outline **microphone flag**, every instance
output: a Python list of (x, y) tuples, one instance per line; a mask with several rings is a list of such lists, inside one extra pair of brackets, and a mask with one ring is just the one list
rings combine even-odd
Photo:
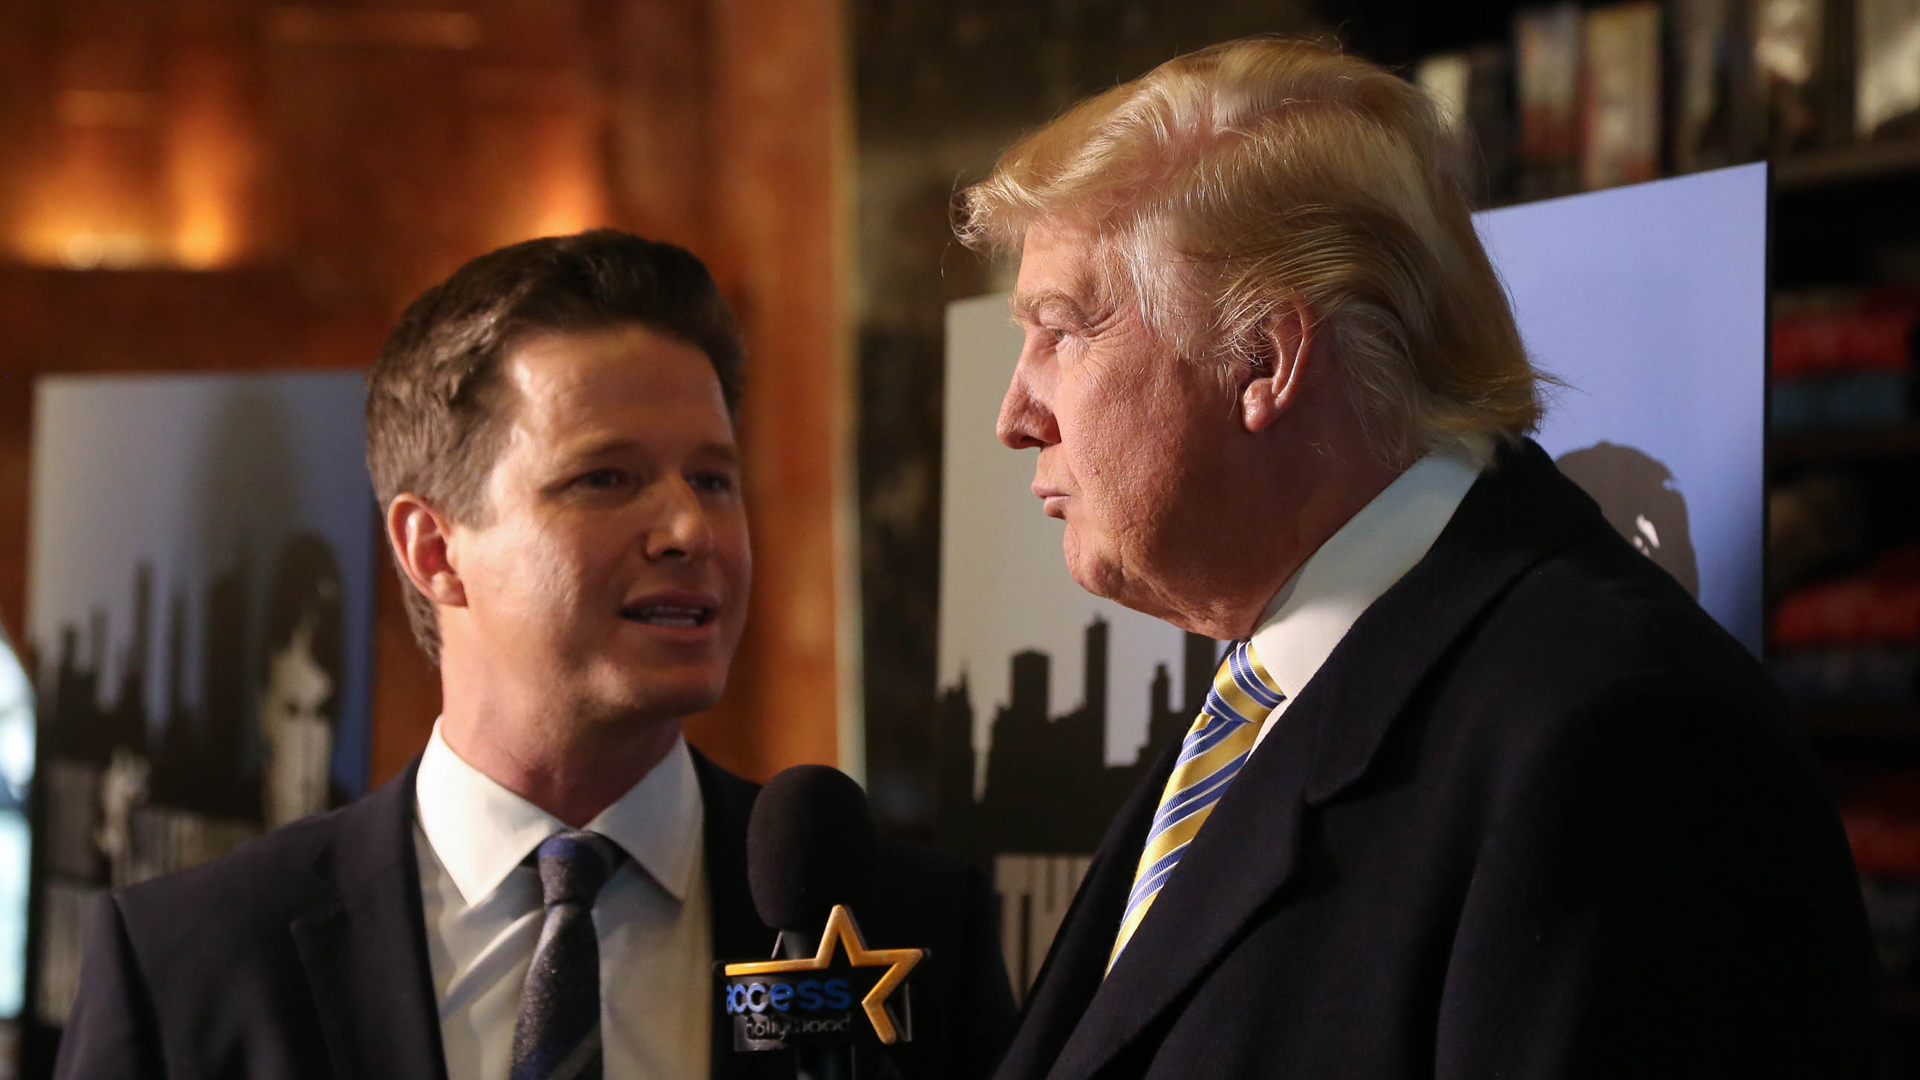
[(909, 974), (927, 953), (921, 948), (869, 949), (848, 907), (836, 903), (832, 908), (816, 954), (810, 957), (716, 964), (718, 1006), (731, 1025), (735, 1051), (779, 1050), (808, 1046), (892, 1045), (912, 1039)]

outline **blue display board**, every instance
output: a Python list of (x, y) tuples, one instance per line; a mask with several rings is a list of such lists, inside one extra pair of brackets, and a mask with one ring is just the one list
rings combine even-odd
[(1563, 381), (1537, 439), (1600, 503), (1620, 530), (1695, 592), (1703, 607), (1758, 655), (1762, 645), (1768, 166), (1755, 164), (1482, 213), (1475, 221), (1509, 293), (1523, 338), (1537, 364)]

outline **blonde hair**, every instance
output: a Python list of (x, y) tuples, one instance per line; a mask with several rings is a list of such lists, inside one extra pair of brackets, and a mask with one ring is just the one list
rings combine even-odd
[(1403, 466), (1446, 441), (1462, 440), (1482, 451), (1532, 430), (1540, 416), (1539, 375), (1526, 358), (1505, 292), (1472, 226), (1460, 147), (1423, 91), (1370, 63), (1313, 42), (1265, 37), (1223, 43), (1167, 61), (1146, 75), (1086, 100), (1005, 151), (989, 178), (964, 190), (958, 234), (969, 247), (1005, 254), (1017, 252), (1029, 228), (1046, 221), (1095, 229), (1151, 328), (1187, 355), (1211, 354), (1246, 363), (1259, 355), (1262, 329), (1295, 302), (1314, 314), (1320, 341), (1330, 342), (1373, 446), (1383, 459)]

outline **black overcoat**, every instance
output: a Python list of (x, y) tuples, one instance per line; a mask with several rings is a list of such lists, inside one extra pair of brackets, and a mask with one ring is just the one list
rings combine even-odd
[(1668, 576), (1614, 533), (1592, 502), (1531, 442), (1508, 451), (1478, 480), (1428, 554), (1357, 621), (1233, 781), (1108, 977), (1102, 974), (1173, 749), (1135, 791), (1104, 840), (1034, 988), (998, 1080), (1245, 1077), (1278, 1080), (1858, 1077), (1871, 1073), (1874, 970), (1858, 887), (1844, 835), (1811, 757), (1758, 663)]

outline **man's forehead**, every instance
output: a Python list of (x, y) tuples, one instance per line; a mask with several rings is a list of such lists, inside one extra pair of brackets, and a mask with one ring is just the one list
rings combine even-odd
[(663, 424), (678, 432), (699, 431), (717, 443), (731, 441), (732, 424), (718, 380), (706, 356), (698, 348), (636, 327), (637, 332), (598, 332), (557, 334), (531, 340), (508, 356), (504, 374), (510, 397), (504, 404), (513, 438), (536, 436), (549, 452), (570, 453), (589, 443), (610, 438), (630, 438)]
[(1103, 287), (1110, 265), (1110, 248), (1091, 230), (1057, 225), (1036, 225), (1027, 231), (1023, 244), (1021, 263), (1015, 289), (1008, 302), (1015, 318), (1032, 318), (1051, 308), (1063, 308), (1070, 314), (1083, 314), (1097, 307), (1108, 290)]
[(724, 403), (717, 376), (703, 350), (635, 323), (611, 328), (548, 332), (528, 337), (508, 354), (504, 363), (505, 381), (527, 400), (547, 405), (593, 405), (685, 395), (690, 392)]

